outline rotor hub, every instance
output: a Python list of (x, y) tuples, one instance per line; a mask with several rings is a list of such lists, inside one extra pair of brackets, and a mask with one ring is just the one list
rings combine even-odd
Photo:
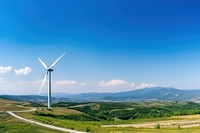
[(51, 68), (46, 71), (53, 71), (53, 69)]

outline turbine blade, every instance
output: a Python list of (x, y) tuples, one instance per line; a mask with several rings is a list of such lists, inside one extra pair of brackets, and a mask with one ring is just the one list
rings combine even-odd
[(39, 95), (41, 92), (43, 87), (46, 80), (47, 76), (48, 73), (46, 73), (43, 80), (42, 84), (39, 91)]
[(53, 64), (49, 67), (49, 69), (53, 67), (65, 54), (64, 52)]
[(48, 69), (45, 63), (39, 58), (38, 59), (44, 67), (46, 69)]

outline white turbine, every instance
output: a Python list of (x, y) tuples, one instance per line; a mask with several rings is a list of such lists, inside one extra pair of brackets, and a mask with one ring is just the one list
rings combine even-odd
[(38, 59), (46, 70), (46, 73), (43, 80), (42, 84), (40, 88), (39, 93), (40, 94), (46, 80), (47, 76), (49, 76), (48, 85), (48, 108), (51, 109), (51, 73), (53, 70), (53, 66), (66, 54), (64, 53), (49, 67), (47, 67), (45, 63), (39, 58)]

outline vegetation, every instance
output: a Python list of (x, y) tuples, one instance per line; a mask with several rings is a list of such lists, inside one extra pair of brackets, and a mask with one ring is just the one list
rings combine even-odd
[(159, 129), (153, 128), (155, 129), (150, 129), (138, 128), (140, 129), (130, 127), (126, 127), (122, 128), (114, 127), (110, 128), (108, 127), (104, 128), (100, 126), (102, 125), (109, 124), (122, 124), (133, 123), (150, 122), (162, 120), (173, 120), (173, 118), (161, 118), (139, 119), (124, 121), (101, 121), (77, 121), (66, 119), (58, 119), (53, 117), (43, 116), (39, 116), (33, 115), (34, 113), (29, 112), (25, 113), (17, 113), (17, 114), (26, 118), (35, 120), (36, 121), (40, 121), (40, 122), (49, 124), (75, 130), (86, 131), (90, 130), (91, 133), (133, 133), (131, 132), (143, 133), (182, 133), (184, 129), (184, 133), (199, 132), (200, 128), (179, 129), (177, 127), (173, 128), (163, 128)]
[(28, 102), (30, 103), (25, 105), (25, 106), (30, 107), (45, 107), (45, 105), (37, 102)]
[[(163, 103), (159, 102), (145, 103), (132, 103), (110, 102), (98, 102), (76, 103), (64, 102), (53, 104), (54, 108), (51, 110), (46, 109), (42, 104), (21, 102), (16, 102), (11, 103), (5, 100), (2, 104), (0, 100), (0, 108), (5, 106), (9, 109), (17, 107), (20, 107), (16, 110), (22, 110), (26, 109), (31, 106), (38, 107), (36, 111), (32, 112), (18, 112), (17, 114), (23, 117), (44, 123), (61, 127), (77, 130), (89, 132), (103, 133), (120, 132), (118, 133), (145, 132), (154, 133), (158, 132), (175, 133), (180, 133), (184, 130), (184, 132), (195, 132), (199, 131), (199, 128), (188, 129), (183, 129), (180, 125), (176, 125), (175, 128), (163, 128), (162, 125), (155, 125), (154, 129), (138, 129), (130, 127), (119, 128), (117, 127), (101, 127), (101, 125), (120, 124), (128, 124), (159, 121), (164, 120), (176, 120), (183, 119), (177, 116), (192, 114), (200, 114), (200, 105), (194, 103), (188, 102), (169, 102)], [(38, 133), (42, 132), (46, 133), (57, 132), (59, 131), (55, 131), (27, 123), (22, 122), (12, 117), (6, 113), (1, 112), (0, 115), (0, 132), (12, 133), (19, 132), (21, 133), (26, 132), (34, 132)], [(193, 120), (199, 118), (194, 115), (194, 117), (185, 116), (184, 119)], [(168, 117), (172, 115), (174, 117)]]
[[(74, 109), (82, 112), (85, 114), (79, 115), (79, 119), (77, 117), (73, 116), (72, 115), (69, 119), (69, 116), (65, 117), (68, 119), (80, 120), (86, 121), (84, 120), (97, 121), (108, 120), (106, 121), (125, 120), (140, 119), (149, 118), (157, 118), (175, 116), (187, 115), (200, 114), (200, 105), (195, 103), (189, 102), (180, 102), (156, 103), (115, 103), (101, 102), (99, 103), (71, 103), (73, 104), (67, 103), (62, 103), (54, 104), (54, 106), (59, 106)], [(49, 116), (51, 116), (57, 118), (66, 118), (63, 116), (61, 116), (49, 114)], [(48, 114), (37, 114), (43, 116)]]
[(154, 127), (157, 129), (160, 129), (160, 124), (158, 124)]
[[(146, 103), (112, 103), (108, 102), (88, 103), (73, 103), (64, 102), (55, 104), (53, 110), (48, 110), (44, 108), (38, 109), (36, 112), (18, 113), (17, 114), (27, 118), (49, 124), (66, 128), (78, 130), (82, 131), (99, 132), (115, 132), (115, 131), (128, 133), (133, 131), (140, 132), (177, 132), (181, 132), (182, 129), (177, 125), (175, 128), (171, 129), (164, 128), (159, 125), (155, 125), (155, 129), (139, 129), (128, 127), (124, 128), (110, 127), (102, 128), (101, 125), (120, 124), (151, 122), (165, 120), (176, 120), (180, 119), (176, 115), (198, 114), (200, 110), (200, 106), (197, 104), (189, 102), (170, 102), (162, 103), (158, 102)], [(188, 131), (198, 131), (196, 129)], [(173, 117), (167, 117), (169, 116), (175, 116)]]
[(49, 129), (34, 125), (22, 122), (21, 121), (14, 118), (8, 114), (6, 113), (0, 113), (0, 133), (53, 133), (57, 132), (58, 133), (62, 133), (54, 130)]
[(16, 111), (25, 110), (30, 109), (21, 105), (23, 104), (15, 103), (11, 102), (13, 101), (8, 102), (10, 101), (6, 101), (6, 102), (2, 100), (0, 100), (0, 112), (9, 111)]

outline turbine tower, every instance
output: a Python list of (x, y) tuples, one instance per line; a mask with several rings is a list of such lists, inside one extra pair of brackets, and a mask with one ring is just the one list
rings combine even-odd
[(65, 54), (64, 52), (50, 67), (46, 67), (48, 66), (39, 58), (38, 59), (46, 70), (46, 73), (43, 80), (42, 84), (40, 88), (39, 93), (40, 94), (46, 80), (46, 79), (48, 75), (48, 108), (51, 109), (51, 72), (53, 72), (53, 67)]

